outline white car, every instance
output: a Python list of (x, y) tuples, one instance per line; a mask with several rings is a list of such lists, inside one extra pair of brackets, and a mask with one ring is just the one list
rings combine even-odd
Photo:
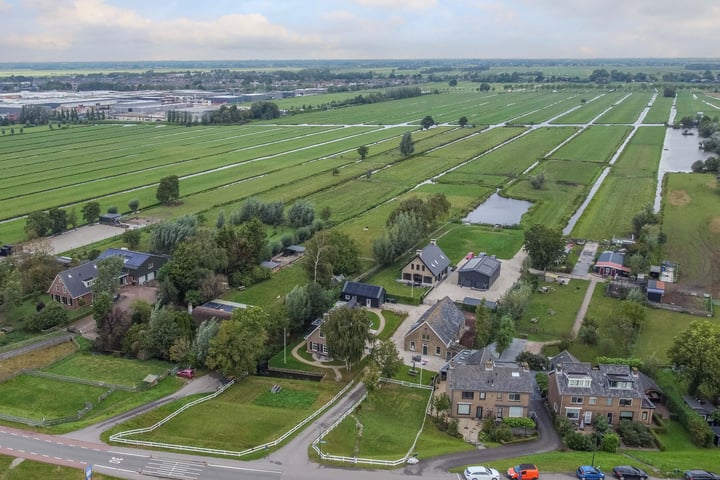
[(500, 475), (498, 471), (494, 469), (488, 467), (482, 466), (470, 466), (465, 469), (464, 474), (464, 478), (467, 480), (500, 480)]

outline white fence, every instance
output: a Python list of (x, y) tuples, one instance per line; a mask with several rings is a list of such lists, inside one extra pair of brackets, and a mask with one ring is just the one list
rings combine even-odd
[[(340, 462), (357, 464), (357, 463), (374, 465), (393, 466), (398, 466), (407, 462), (408, 458), (412, 457), (418, 440), (424, 428), (426, 415), (423, 415), (423, 420), (420, 427), (410, 448), (404, 457), (394, 460), (385, 460), (357, 457), (349, 457), (332, 455), (322, 452), (321, 448), (322, 442), (322, 437), (326, 435), (335, 428), (361, 404), (367, 398), (367, 392), (356, 402), (343, 413), (343, 415), (327, 428), (321, 431), (317, 439), (314, 440), (311, 446), (322, 460), (326, 460)], [(379, 381), (397, 384), (407, 387), (419, 388), (433, 390), (433, 386), (424, 385), (381, 377)], [(426, 405), (425, 413), (429, 410), (433, 395), (431, 394)]]
[(149, 427), (120, 432), (111, 436), (109, 441), (133, 445), (184, 451), (207, 454), (240, 457), (276, 446), (292, 435), (318, 416), (342, 396), (346, 393), (353, 383), (352, 381), (347, 385), (330, 400), (320, 408), (307, 417), (290, 430), (275, 440), (252, 448), (241, 451), (234, 451), (163, 443), (129, 439), (124, 437), (150, 432), (154, 430), (189, 408), (193, 406), (216, 397), (232, 385), (235, 381), (231, 381), (215, 392), (185, 405), (153, 425)]

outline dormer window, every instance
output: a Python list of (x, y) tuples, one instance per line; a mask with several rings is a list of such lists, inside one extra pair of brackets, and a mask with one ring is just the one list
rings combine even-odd
[(592, 386), (592, 379), (588, 377), (582, 376), (581, 377), (575, 376), (566, 376), (567, 381), (568, 387), (589, 388)]
[(609, 380), (609, 388), (614, 389), (631, 389), (633, 388), (633, 384), (629, 381), (625, 381)]

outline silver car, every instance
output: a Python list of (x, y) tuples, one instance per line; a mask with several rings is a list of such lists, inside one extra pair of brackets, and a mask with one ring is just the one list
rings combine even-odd
[(464, 474), (464, 478), (467, 480), (500, 480), (500, 475), (498, 471), (494, 469), (488, 467), (482, 466), (470, 466), (465, 469)]

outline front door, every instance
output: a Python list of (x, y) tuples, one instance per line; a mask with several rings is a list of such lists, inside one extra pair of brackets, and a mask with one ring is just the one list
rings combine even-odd
[(585, 411), (584, 414), (584, 424), (587, 425), (591, 425), (592, 419), (592, 412), (590, 411)]
[(366, 307), (368, 308), (372, 308), (372, 300), (368, 298), (367, 300), (366, 298)]
[(481, 406), (477, 406), (476, 409), (476, 418), (481, 419), (483, 418), (483, 407)]
[(613, 413), (612, 412), (608, 412), (607, 415), (607, 420), (609, 425), (612, 425), (613, 415)]
[(428, 355), (428, 344), (424, 343), (423, 342), (422, 349), (422, 355)]

